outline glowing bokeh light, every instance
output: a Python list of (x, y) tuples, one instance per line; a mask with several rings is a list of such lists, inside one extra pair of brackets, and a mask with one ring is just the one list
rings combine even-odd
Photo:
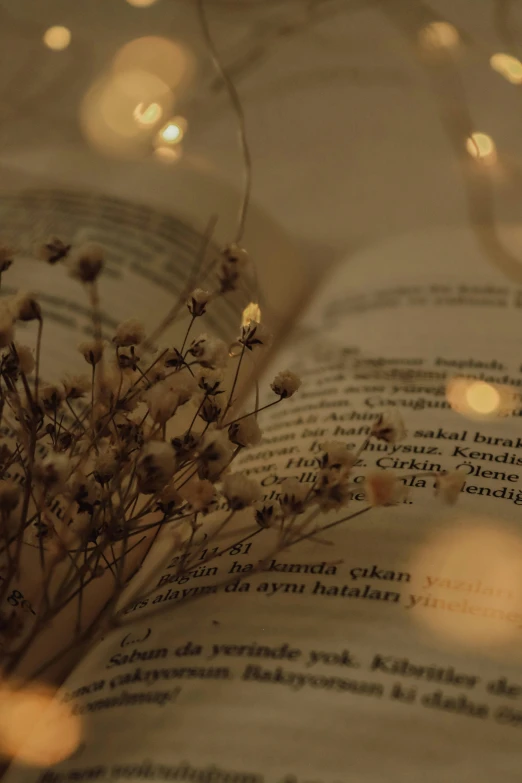
[(491, 414), (498, 411), (500, 404), (500, 394), (494, 386), (486, 382), (480, 381), (476, 381), (471, 383), (466, 391), (466, 399), (471, 408), (479, 414)]
[(61, 26), (54, 26), (47, 29), (43, 37), (43, 41), (47, 47), (55, 51), (60, 51), (65, 49), (69, 46), (71, 39), (71, 32), (67, 27)]
[(512, 84), (522, 84), (522, 63), (517, 57), (502, 53), (495, 53), (490, 59), (490, 66)]
[(16, 690), (5, 687), (0, 690), (0, 749), (6, 756), (32, 765), (43, 766), (55, 764), (69, 757), (78, 747), (81, 737), (81, 725), (80, 718), (72, 713), (68, 705), (54, 698), (53, 692), (44, 687), (32, 686)]
[(160, 141), (171, 145), (179, 143), (183, 138), (187, 129), (188, 125), (187, 121), (181, 117), (175, 117), (170, 120), (159, 133)]
[(254, 302), (250, 302), (244, 309), (242, 315), (242, 326), (246, 326), (252, 321), (259, 323), (261, 322), (261, 310), (259, 304)]
[(182, 133), (180, 128), (174, 124), (168, 124), (161, 133), (163, 140), (168, 143), (175, 143), (181, 140)]
[(516, 409), (520, 407), (520, 395), (514, 387), (502, 384), (494, 384), (467, 377), (452, 377), (446, 385), (446, 399), (454, 411), (472, 419), (489, 419), (505, 417), (513, 414)]
[(189, 80), (194, 68), (194, 59), (186, 47), (180, 43), (158, 36), (147, 36), (130, 41), (119, 50), (113, 60), (112, 67), (115, 74), (125, 72), (137, 70), (149, 73), (160, 79), (171, 88), (179, 89), (181, 85)]
[(460, 37), (457, 29), (452, 24), (445, 22), (433, 22), (422, 28), (419, 34), (419, 40), (422, 46), (427, 50), (448, 49), (455, 48), (460, 43)]
[(466, 141), (466, 150), (472, 157), (486, 163), (494, 163), (496, 160), (496, 148), (493, 139), (487, 134), (480, 132), (474, 132)]
[(458, 517), (452, 522), (451, 527), (437, 530), (415, 551), (410, 568), (412, 574), (419, 574), (419, 583), (414, 585), (417, 601), (411, 612), (411, 617), (430, 629), (436, 636), (449, 638), (469, 647), (506, 645), (519, 635), (522, 622), (522, 573), (520, 566), (522, 555), (522, 538), (512, 530), (504, 526), (500, 520), (474, 517)]
[(141, 102), (134, 109), (133, 114), (134, 118), (139, 125), (148, 126), (156, 124), (161, 118), (163, 114), (163, 111), (161, 107), (158, 103), (151, 103), (147, 105)]
[(150, 152), (151, 139), (155, 133), (153, 120), (171, 112), (174, 102), (174, 97), (170, 89), (159, 77), (144, 71), (135, 70), (126, 72), (105, 75), (92, 86), (84, 98), (80, 113), (80, 124), (83, 132), (90, 144), (101, 152), (114, 157), (127, 158), (146, 157)]
[(138, 7), (148, 7), (156, 3), (159, 0), (127, 0), (128, 3), (133, 6)]
[(173, 164), (180, 160), (182, 156), (182, 150), (181, 145), (174, 146), (168, 145), (160, 145), (155, 147), (154, 152), (155, 157), (161, 162), (167, 164)]

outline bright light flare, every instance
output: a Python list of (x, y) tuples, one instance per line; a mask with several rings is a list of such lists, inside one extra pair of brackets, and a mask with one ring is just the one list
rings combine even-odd
[(490, 64), (493, 70), (494, 70), (504, 77), (509, 83), (516, 85), (522, 84), (522, 62), (516, 57), (503, 53), (495, 53), (490, 59)]
[(130, 41), (117, 52), (112, 63), (112, 69), (115, 74), (137, 70), (148, 73), (159, 79), (170, 88), (179, 90), (181, 86), (190, 80), (194, 67), (194, 58), (186, 47), (181, 43), (158, 36), (147, 36)]
[(127, 1), (131, 6), (140, 7), (148, 7), (156, 3), (158, 1), (156, 0), (127, 0)]
[(180, 143), (186, 132), (188, 125), (187, 121), (182, 117), (175, 117), (170, 120), (159, 133), (160, 141), (164, 142), (167, 144), (174, 145)]
[(471, 378), (463, 377), (454, 377), (449, 380), (446, 387), (446, 399), (454, 411), (472, 419), (489, 419), (506, 417), (514, 413), (516, 409), (520, 407), (520, 396), (516, 389), (508, 385), (494, 384)]
[(69, 45), (71, 41), (71, 32), (67, 27), (61, 26), (54, 26), (47, 29), (44, 34), (43, 39), (46, 46), (52, 50), (59, 51), (66, 49)]
[(72, 713), (68, 705), (55, 698), (53, 692), (43, 686), (31, 686), (27, 688), (13, 689), (4, 686), (0, 691), (0, 751), (10, 758), (37, 766), (46, 766), (58, 763), (69, 757), (78, 747), (81, 737), (81, 725), (80, 718)]
[(136, 70), (106, 75), (93, 85), (82, 102), (80, 117), (80, 125), (89, 143), (101, 152), (115, 157), (136, 158), (148, 156), (150, 152), (150, 145), (155, 133), (155, 123), (165, 115), (169, 115), (173, 108), (174, 98), (172, 91), (159, 77), (144, 71)]
[(144, 102), (140, 102), (135, 108), (133, 112), (133, 117), (139, 125), (146, 127), (156, 124), (161, 118), (163, 114), (162, 107), (157, 103), (144, 104)]
[(496, 388), (490, 384), (482, 381), (472, 382), (466, 391), (466, 400), (470, 407), (477, 413), (486, 415), (495, 413), (499, 410), (501, 400), (500, 395)]
[(457, 29), (449, 22), (433, 22), (422, 28), (419, 34), (419, 40), (422, 46), (427, 50), (451, 49), (457, 47), (460, 42), (460, 37)]
[(487, 134), (480, 132), (474, 132), (466, 141), (466, 151), (475, 159), (485, 163), (492, 164), (496, 162), (497, 157), (495, 144), (492, 138)]
[(520, 566), (522, 555), (522, 538), (512, 530), (504, 526), (500, 520), (461, 518), (455, 519), (450, 528), (436, 531), (416, 552), (411, 567), (411, 572), (420, 575), (420, 583), (414, 587), (419, 600), (411, 610), (411, 617), (429, 628), (438, 638), (449, 638), (469, 647), (500, 645), (509, 647), (520, 634), (522, 626), (522, 573)]

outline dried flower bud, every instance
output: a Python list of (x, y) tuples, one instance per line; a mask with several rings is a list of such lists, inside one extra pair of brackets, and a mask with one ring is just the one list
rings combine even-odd
[(268, 329), (264, 325), (254, 321), (250, 321), (249, 324), (241, 328), (241, 333), (238, 342), (248, 350), (252, 351), (256, 347), (267, 347), (271, 344), (272, 336)]
[(407, 493), (407, 489), (397, 478), (394, 474), (384, 471), (374, 471), (368, 474), (365, 480), (364, 487), (365, 494), (368, 501), (371, 506), (385, 506), (394, 505), (403, 501), (406, 497)]
[(25, 538), (31, 543), (37, 543), (43, 540), (49, 541), (54, 535), (54, 529), (50, 523), (46, 520), (39, 519), (27, 527)]
[(79, 399), (85, 396), (85, 395), (91, 388), (92, 383), (90, 378), (85, 375), (70, 375), (65, 377), (63, 381), (62, 381), (64, 392), (66, 399)]
[(457, 501), (466, 481), (466, 476), (462, 473), (458, 471), (452, 471), (438, 474), (435, 483), (435, 494), (441, 497), (443, 501), (451, 505)]
[(221, 388), (223, 383), (223, 374), (221, 370), (213, 370), (206, 368), (201, 368), (196, 376), (197, 378), (199, 388), (208, 396), (215, 396), (224, 393), (224, 390)]
[(252, 414), (230, 425), (228, 430), (229, 438), (234, 444), (244, 447), (255, 446), (260, 443), (262, 436), (261, 430), (254, 415)]
[(309, 494), (310, 494), (308, 486), (299, 482), (296, 478), (286, 478), (281, 483), (281, 493), (279, 497), (279, 501), (282, 509), (285, 516), (291, 516), (302, 513), (305, 511)]
[(138, 462), (136, 471), (137, 475), (139, 491), (145, 494), (152, 494), (161, 490), (171, 479), (175, 471), (176, 465), (176, 460), (172, 446), (162, 441), (152, 441), (143, 449)]
[(78, 349), (88, 364), (94, 366), (100, 362), (102, 358), (104, 349), (104, 344), (98, 340), (94, 339), (79, 344)]
[(73, 434), (67, 431), (65, 432), (60, 432), (56, 441), (55, 449), (59, 452), (65, 452), (69, 450), (74, 440)]
[(225, 293), (233, 291), (237, 289), (244, 269), (248, 262), (248, 254), (246, 250), (238, 245), (234, 243), (225, 247), (222, 252), (222, 260), (218, 277), (220, 284), (220, 292)]
[(354, 453), (348, 449), (345, 443), (338, 441), (328, 441), (320, 446), (324, 451), (320, 463), (321, 469), (331, 469), (343, 473), (349, 473), (357, 461)]
[(46, 242), (39, 247), (38, 251), (38, 255), (41, 259), (50, 264), (53, 265), (66, 258), (71, 250), (71, 245), (65, 244), (62, 240), (54, 236), (49, 238)]
[(187, 353), (193, 356), (199, 363), (202, 367), (215, 368), (220, 368), (225, 366), (228, 358), (228, 352), (226, 344), (221, 339), (209, 337), (205, 333), (196, 338), (192, 343)]
[(177, 458), (180, 463), (190, 458), (192, 458), (200, 442), (200, 437), (192, 432), (187, 431), (183, 436), (172, 438), (171, 443)]
[(223, 260), (227, 263), (234, 265), (241, 268), (246, 266), (249, 261), (249, 255), (247, 250), (236, 243), (231, 243), (223, 248), (222, 252)]
[(202, 480), (195, 478), (180, 487), (179, 492), (181, 496), (191, 507), (194, 512), (206, 514), (211, 512), (216, 507), (216, 493), (214, 485), (208, 480), (204, 479)]
[(293, 396), (301, 386), (301, 380), (296, 374), (288, 370), (277, 373), (271, 385), (271, 389), (279, 396), (284, 399)]
[(176, 510), (180, 509), (184, 505), (184, 500), (180, 493), (172, 482), (161, 490), (157, 504), (158, 509), (166, 516), (170, 516), (174, 514)]
[(396, 409), (393, 408), (381, 414), (372, 427), (371, 432), (373, 436), (390, 444), (394, 444), (404, 439), (406, 435), (406, 430), (401, 416)]
[(104, 446), (95, 457), (93, 474), (95, 479), (99, 484), (104, 485), (109, 483), (113, 477), (117, 474), (121, 467), (116, 450), (108, 446)]
[(40, 401), (45, 411), (50, 412), (56, 412), (65, 398), (65, 393), (62, 387), (57, 385), (50, 384), (42, 387), (40, 391)]
[(259, 527), (268, 528), (273, 527), (276, 523), (282, 519), (283, 513), (280, 503), (277, 501), (260, 501), (255, 504), (255, 520), (261, 526)]
[(194, 318), (199, 317), (205, 314), (207, 305), (211, 299), (211, 295), (208, 291), (198, 288), (191, 293), (188, 300), (187, 305), (189, 312)]
[(14, 249), (6, 245), (0, 245), (0, 274), (8, 270), (14, 261)]
[(179, 397), (177, 393), (171, 389), (166, 381), (161, 381), (143, 394), (143, 400), (147, 406), (152, 419), (156, 424), (163, 425), (174, 416), (179, 405)]
[(144, 437), (143, 429), (140, 423), (136, 422), (119, 413), (113, 419), (116, 426), (121, 443), (128, 449), (142, 448)]
[(260, 484), (243, 473), (234, 473), (226, 476), (223, 485), (223, 493), (228, 502), (230, 510), (238, 511), (254, 504), (260, 497), (262, 493), (262, 489)]
[(228, 467), (233, 455), (232, 446), (224, 433), (215, 431), (209, 431), (205, 435), (199, 451), (198, 467), (200, 476), (212, 480), (218, 479), (222, 472)]
[(129, 353), (123, 353), (120, 351), (117, 352), (117, 358), (116, 362), (118, 367), (123, 370), (132, 370), (136, 372), (140, 358), (135, 352), (134, 346), (130, 346), (130, 350)]
[(11, 480), (0, 480), (0, 510), (2, 514), (9, 515), (17, 506), (21, 496), (20, 486)]
[(95, 282), (102, 270), (104, 265), (104, 258), (105, 252), (103, 247), (97, 243), (89, 242), (79, 247), (71, 256), (69, 263), (69, 269), (70, 275), (84, 283), (89, 284)]
[(69, 489), (71, 497), (78, 504), (78, 513), (92, 515), (95, 507), (99, 503), (100, 493), (100, 488), (95, 482), (94, 478), (90, 476), (88, 477), (77, 471), (71, 479), (69, 483)]
[(139, 321), (135, 319), (129, 319), (118, 326), (113, 340), (114, 344), (119, 347), (128, 347), (136, 345), (142, 342), (145, 338), (145, 330), (143, 324)]
[(41, 320), (42, 316), (41, 308), (35, 296), (29, 293), (20, 292), (15, 296), (13, 297), (9, 305), (14, 319), (26, 322), (33, 320)]
[(220, 398), (216, 397), (206, 397), (201, 404), (199, 410), (199, 415), (202, 420), (210, 424), (218, 421), (223, 411), (223, 404)]
[(170, 368), (181, 368), (184, 364), (184, 360), (183, 356), (178, 349), (174, 348), (167, 351), (164, 356), (163, 361), (165, 367)]
[(352, 497), (352, 493), (348, 483), (348, 474), (330, 469), (320, 470), (314, 486), (314, 498), (321, 511), (326, 512), (339, 509), (350, 501)]
[(67, 455), (52, 453), (42, 459), (36, 460), (33, 473), (36, 482), (42, 484), (46, 491), (57, 491), (64, 487), (70, 472), (70, 461)]

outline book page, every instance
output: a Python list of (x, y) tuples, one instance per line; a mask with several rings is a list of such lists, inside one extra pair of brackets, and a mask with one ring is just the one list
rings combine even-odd
[[(260, 480), (268, 498), (276, 495), (281, 477), (291, 475), (310, 483), (322, 442), (333, 439), (360, 446), (383, 408), (400, 409), (409, 432), (404, 440), (391, 447), (373, 444), (364, 450), (354, 478), (360, 484), (368, 468), (394, 469), (404, 476), (410, 494), (398, 507), (369, 510), (361, 487), (348, 509), (359, 515), (286, 552), (274, 554), (261, 574), (255, 567), (266, 551), (256, 540), (236, 546), (210, 570), (204, 567), (180, 584), (168, 562), (158, 574), (155, 591), (129, 607), (126, 624), (102, 641), (67, 681), (65, 697), (83, 726), (84, 741), (70, 760), (45, 771), (14, 769), (9, 780), (212, 781), (238, 780), (250, 783), (337, 783), (355, 780), (361, 783), (520, 780), (522, 717), (522, 538), (520, 525), (522, 440), (517, 414), (521, 381), (519, 350), (522, 292), (491, 267), (466, 229), (441, 231), (404, 237), (367, 251), (340, 271), (321, 294), (301, 326), (292, 347), (276, 364), (301, 371), (304, 383), (297, 396), (266, 413), (264, 444), (242, 458), (242, 467)], [(448, 509), (434, 495), (434, 480), (425, 474), (459, 467), (468, 477), (457, 506)]]
[[(55, 234), (68, 243), (97, 242), (106, 248), (107, 256), (101, 291), (102, 327), (109, 338), (119, 323), (131, 317), (142, 320), (149, 331), (155, 328), (177, 300), (189, 280), (204, 240), (200, 234), (177, 218), (150, 208), (112, 197), (64, 190), (34, 189), (17, 194), (0, 194), (1, 241), (16, 248), (20, 259), (2, 278), (2, 292), (8, 294), (28, 289), (38, 294), (44, 314), (45, 328), (43, 373), (53, 378), (56, 373), (84, 371), (84, 362), (75, 349), (78, 343), (92, 336), (91, 310), (85, 290), (59, 267), (52, 267), (34, 257), (38, 246)], [(217, 334), (230, 339), (236, 334), (241, 302), (223, 298), (218, 302), (207, 323)]]

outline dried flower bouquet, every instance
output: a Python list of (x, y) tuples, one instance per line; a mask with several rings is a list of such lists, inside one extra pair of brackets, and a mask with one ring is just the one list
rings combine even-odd
[[(389, 471), (370, 471), (365, 480), (366, 507), (361, 510), (343, 512), (361, 486), (354, 483), (354, 469), (366, 442), (354, 453), (341, 442), (324, 443), (314, 483), (303, 485), (293, 478), (281, 479), (279, 499), (264, 502), (262, 486), (243, 472), (234, 472), (234, 460), (243, 449), (259, 444), (263, 435), (259, 423), (262, 410), (283, 403), (298, 391), (301, 379), (287, 369), (274, 376), (268, 401), (245, 412), (238, 408), (238, 393), (250, 371), (247, 359), (270, 346), (271, 336), (265, 325), (247, 318), (232, 346), (197, 329), (216, 299), (239, 289), (249, 261), (245, 248), (229, 244), (214, 261), (216, 286), (209, 285), (210, 277), (204, 272), (193, 290), (184, 294), (154, 333), (147, 336), (141, 323), (132, 319), (120, 324), (108, 342), (102, 339), (99, 305), (105, 250), (95, 244), (74, 247), (54, 237), (40, 248), (41, 259), (51, 265), (62, 264), (85, 288), (92, 311), (93, 339), (78, 346), (86, 366), (85, 374), (61, 377), (52, 383), (41, 377), (40, 363), (45, 321), (37, 297), (26, 293), (0, 299), (0, 412), (3, 431), (11, 433), (0, 443), (0, 606), (1, 663), (6, 674), (16, 672), (42, 635), (59, 620), (61, 643), (30, 673), (39, 675), (73, 648), (88, 644), (113, 624), (125, 622), (125, 591), (134, 576), (143, 569), (160, 534), (170, 559), (176, 558), (176, 578), (189, 577), (199, 566), (270, 529), (270, 556), (306, 539), (319, 540), (326, 531), (374, 507), (395, 504), (405, 499), (406, 485)], [(375, 423), (370, 436), (393, 444), (406, 434), (397, 412), (382, 415)], [(436, 488), (449, 503), (456, 499), (464, 481), (459, 474), (436, 475)], [(180, 344), (157, 347), (174, 316), (187, 319)], [(20, 321), (32, 324), (35, 349), (18, 342), (14, 333)], [(12, 252), (1, 249), (2, 275), (11, 266)], [(320, 513), (344, 510), (333, 522)]]

